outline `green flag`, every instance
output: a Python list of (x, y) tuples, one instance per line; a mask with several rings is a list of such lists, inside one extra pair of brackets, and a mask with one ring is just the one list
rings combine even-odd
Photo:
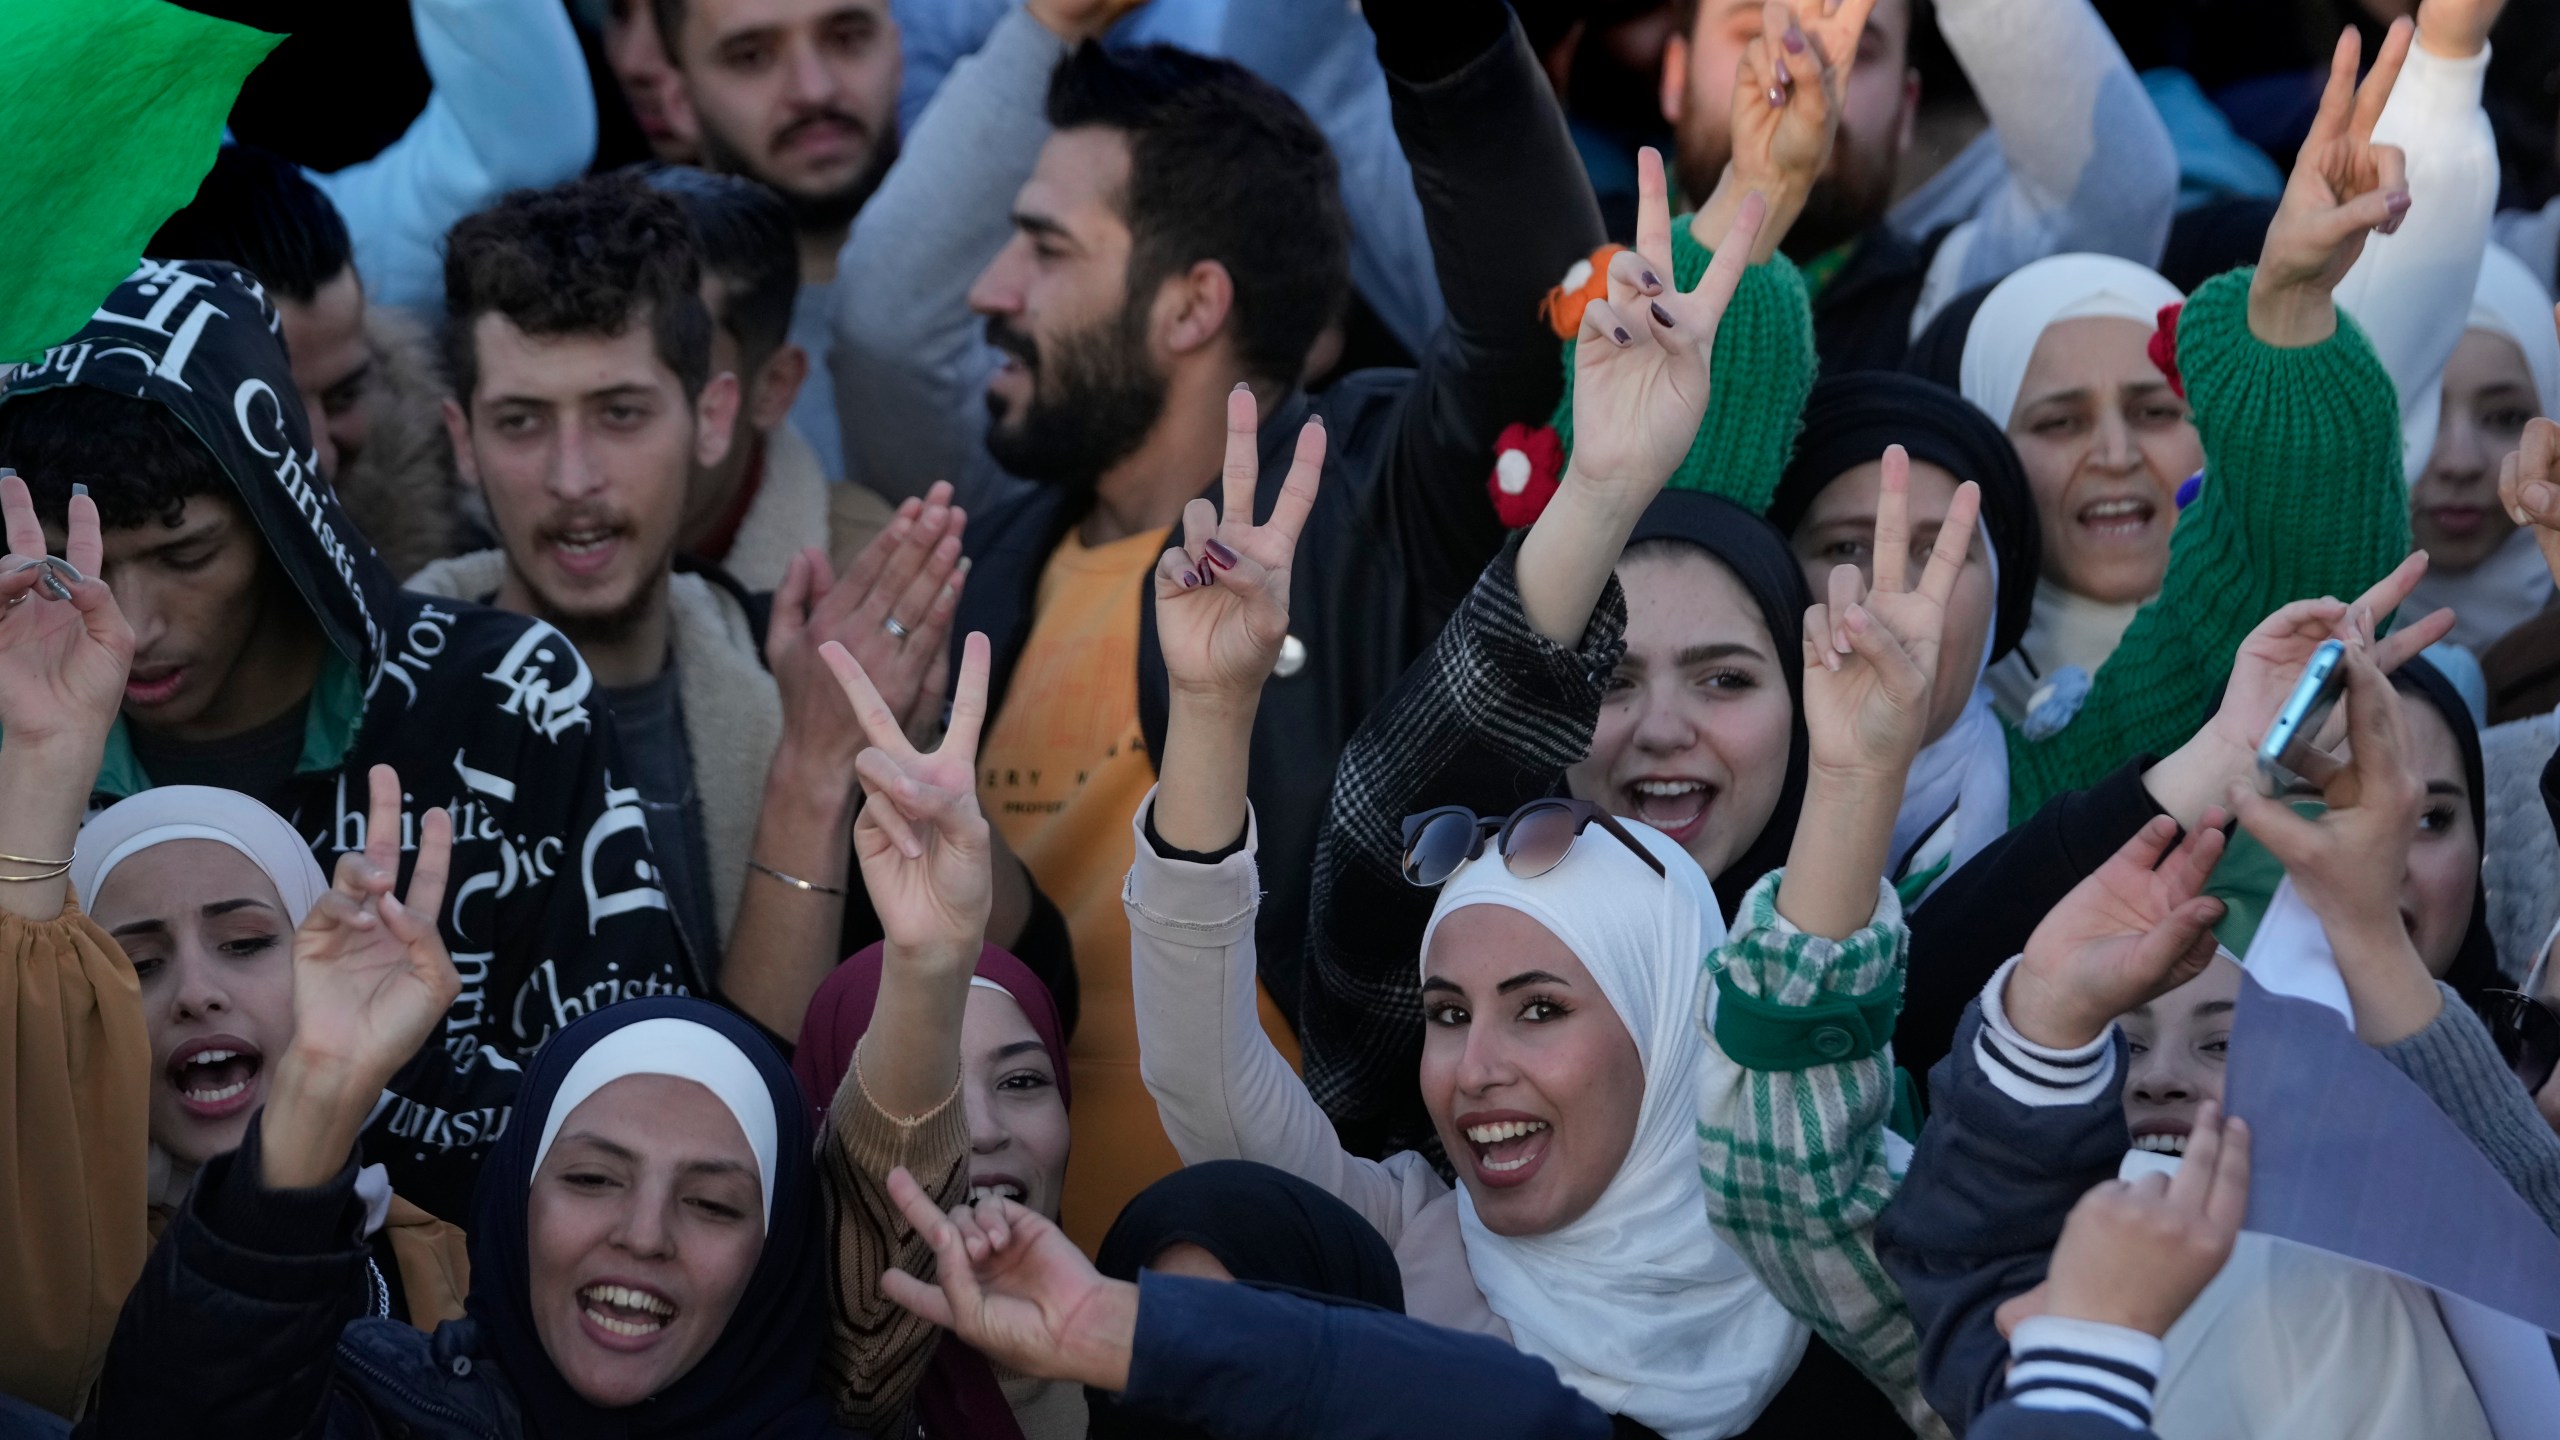
[(152, 0), (0, 0), (0, 51), (12, 72), (0, 95), (0, 212), (9, 228), (0, 257), (0, 364), (30, 361), (80, 329), (103, 298), (133, 270), (148, 239), (169, 216), (190, 201), (214, 159), (229, 109), (247, 75), (283, 37)]

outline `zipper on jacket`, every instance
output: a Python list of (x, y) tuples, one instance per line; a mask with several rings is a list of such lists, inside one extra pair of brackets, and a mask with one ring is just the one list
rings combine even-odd
[(369, 1380), (416, 1409), (450, 1421), (484, 1440), (504, 1440), (501, 1435), (466, 1413), (441, 1401), (417, 1392), (376, 1364), (342, 1339), (337, 1348), (339, 1360), (362, 1374)]

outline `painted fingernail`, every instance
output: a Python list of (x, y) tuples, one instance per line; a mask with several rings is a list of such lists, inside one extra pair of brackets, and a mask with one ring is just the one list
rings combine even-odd
[(1622, 327), (1614, 328), (1613, 337), (1616, 343), (1622, 347), (1631, 345), (1631, 337), (1628, 331)]
[(1766, 93), (1769, 104), (1774, 108), (1783, 108), (1787, 100), (1787, 90), (1781, 85), (1771, 85)]
[(1237, 562), (1239, 557), (1231, 548), (1214, 538), (1203, 541), (1203, 552), (1208, 561), (1222, 569), (1232, 569)]
[(1198, 567), (1197, 571), (1202, 587), (1213, 586), (1216, 582), (1218, 573), (1217, 569), (1208, 564), (1203, 564)]
[(1186, 588), (1196, 588), (1200, 582), (1199, 575), (1194, 570), (1186, 569), (1180, 573), (1180, 582)]
[(1657, 302), (1650, 305), (1652, 315), (1656, 322), (1665, 327), (1673, 327), (1677, 324), (1671, 314)]
[(1798, 26), (1790, 25), (1782, 37), (1782, 42), (1788, 51), (1799, 54), (1804, 52), (1807, 44), (1805, 36)]
[(1326, 428), (1324, 417), (1320, 414), (1311, 414), (1308, 422), (1320, 429)]
[(1233, 389), (1232, 393), (1241, 393), (1250, 391), (1250, 382), (1240, 381)]
[(72, 497), (77, 498), (89, 496), (88, 487), (83, 483), (75, 483), (72, 488)]
[(68, 601), (72, 594), (59, 578), (49, 572), (42, 577), (40, 584), (52, 599), (59, 601)]
[(1657, 276), (1649, 270), (1641, 272), (1640, 280), (1648, 295), (1661, 293), (1661, 285)]

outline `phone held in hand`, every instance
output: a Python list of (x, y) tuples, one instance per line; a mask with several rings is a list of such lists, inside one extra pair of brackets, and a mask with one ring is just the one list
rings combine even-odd
[(2333, 761), (2314, 744), (2343, 693), (2345, 675), (2343, 643), (2333, 638), (2318, 646), (2258, 749), (2256, 759), (2262, 783), (2270, 794), (2280, 795), (2294, 787), (2318, 783), (2305, 769), (2306, 760)]

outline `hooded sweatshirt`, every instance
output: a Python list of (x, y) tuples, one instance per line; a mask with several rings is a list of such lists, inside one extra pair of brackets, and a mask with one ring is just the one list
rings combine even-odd
[[(301, 752), (290, 779), (259, 798), (295, 826), (325, 871), (365, 841), (369, 767), (388, 763), (401, 775), (404, 887), (424, 812), (442, 805), (455, 822), (451, 878), (438, 924), (463, 983), (440, 1037), (394, 1078), (365, 1130), (365, 1152), (386, 1165), (395, 1188), (436, 1214), (465, 1214), (480, 1158), (508, 1124), (523, 1059), (559, 1028), (614, 1001), (703, 988), (669, 914), (635, 792), (617, 785), (616, 742), (585, 662), (559, 632), (538, 620), (401, 590), (320, 476), (271, 303), (253, 276), (225, 263), (146, 261), (107, 297), (79, 333), (29, 364), (0, 368), (0, 405), (55, 386), (86, 385), (171, 409), (221, 464), (276, 563), (326, 636), (324, 656), (306, 707)], [(92, 804), (102, 805), (152, 787), (121, 716), (108, 741)]]

